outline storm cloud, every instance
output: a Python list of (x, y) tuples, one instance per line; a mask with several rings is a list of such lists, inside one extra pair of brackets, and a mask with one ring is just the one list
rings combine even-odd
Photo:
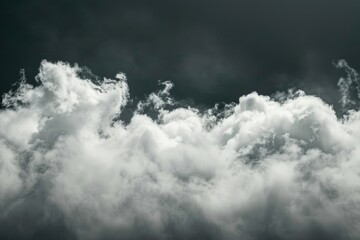
[(343, 112), (337, 112), (320, 98), (301, 91), (278, 92), (271, 97), (254, 92), (240, 97), (238, 102), (203, 110), (177, 102), (171, 95), (172, 82), (163, 82), (159, 90), (152, 93), (138, 103), (128, 121), (122, 121), (122, 113), (132, 101), (125, 73), (118, 73), (115, 79), (89, 79), (83, 76), (83, 68), (63, 62), (42, 61), (35, 87), (22, 78), (17, 89), (3, 95), (4, 108), (0, 113), (0, 233), (1, 239), (184, 239), (359, 239), (360, 219), (360, 114), (355, 103), (359, 101), (357, 92), (358, 74), (342, 60), (336, 65), (347, 73), (339, 82)]

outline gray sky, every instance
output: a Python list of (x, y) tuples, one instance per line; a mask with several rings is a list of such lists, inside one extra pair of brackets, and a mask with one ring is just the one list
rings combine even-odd
[(42, 59), (53, 61), (62, 60), (88, 67), (98, 76), (112, 77), (121, 70), (128, 75), (130, 90), (133, 97), (142, 96), (157, 88), (158, 80), (172, 80), (175, 84), (174, 95), (180, 99), (189, 98), (201, 104), (213, 104), (219, 101), (237, 101), (239, 96), (254, 91), (264, 94), (270, 94), (278, 90), (284, 90), (290, 87), (301, 88), (310, 93), (322, 95), (327, 101), (334, 102), (332, 98), (339, 77), (342, 73), (335, 69), (332, 62), (341, 58), (346, 59), (350, 65), (356, 68), (360, 67), (359, 53), (360, 27), (359, 1), (353, 0), (301, 0), (283, 1), (279, 0), (223, 1), (101, 1), (46, 1), (42, 0), (26, 1), (4, 0), (1, 4), (1, 59), (2, 71), (1, 92), (7, 91), (18, 77), (19, 68), (25, 68), (29, 81), (35, 75)]

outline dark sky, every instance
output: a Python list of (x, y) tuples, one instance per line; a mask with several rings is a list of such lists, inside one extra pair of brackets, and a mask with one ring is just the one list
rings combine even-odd
[(259, 0), (155, 1), (115, 1), (81, 0), (57, 1), (33, 0), (29, 1), (11, 0), (1, 0), (1, 92), (7, 91), (18, 78), (19, 68), (25, 68), (29, 80), (33, 78), (42, 59), (54, 61), (61, 60), (89, 67), (97, 76), (112, 77), (121, 70), (127, 74), (132, 96), (141, 96), (158, 88), (158, 80), (172, 80), (175, 84), (174, 95), (180, 99), (189, 98), (203, 104), (212, 104), (219, 101), (236, 101), (240, 95), (255, 91), (264, 94), (268, 94), (291, 87), (301, 88), (309, 92), (318, 94), (331, 102), (341, 71), (335, 69), (332, 62), (341, 58), (345, 58), (352, 67), (360, 69), (360, 13), (360, 0)]

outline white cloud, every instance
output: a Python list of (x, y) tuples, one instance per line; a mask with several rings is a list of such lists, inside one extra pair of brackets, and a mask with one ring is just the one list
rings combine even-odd
[[(360, 237), (359, 225), (360, 221), (360, 112), (353, 110), (339, 119), (331, 107), (317, 97), (301, 94), (292, 96), (281, 102), (255, 93), (240, 97), (238, 104), (229, 105), (222, 119), (216, 109), (203, 113), (196, 109), (175, 107), (171, 110), (163, 109), (174, 102), (169, 94), (171, 83), (165, 83), (165, 90), (150, 94), (149, 98), (141, 103), (129, 123), (114, 122), (129, 98), (125, 74), (117, 75), (118, 80), (106, 79), (99, 85), (78, 76), (79, 67), (60, 62), (52, 63), (43, 61), (38, 76), (39, 86), (33, 87), (23, 82), (18, 91), (5, 95), (3, 103), (8, 107), (0, 112), (0, 207), (7, 212), (0, 215), (3, 223), (13, 217), (13, 209), (30, 207), (26, 204), (15, 205), (19, 199), (26, 202), (29, 194), (41, 188), (39, 200), (62, 212), (66, 226), (80, 238), (89, 239), (118, 237), (127, 238), (192, 238), (253, 239), (270, 238), (301, 239), (332, 238), (356, 239)], [(144, 114), (144, 107), (152, 107), (159, 112), (158, 119), (153, 119)]]

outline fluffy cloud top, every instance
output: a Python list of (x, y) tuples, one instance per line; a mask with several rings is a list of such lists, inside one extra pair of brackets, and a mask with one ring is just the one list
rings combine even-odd
[[(3, 96), (4, 109), (0, 113), (0, 225), (0, 237), (26, 239), (54, 238), (65, 239), (287, 239), (359, 239), (360, 233), (360, 111), (352, 110), (339, 117), (332, 108), (319, 98), (300, 92), (283, 95), (275, 99), (255, 93), (240, 97), (239, 103), (227, 105), (222, 111), (216, 107), (204, 112), (194, 108), (177, 107), (169, 92), (172, 85), (166, 81), (164, 90), (150, 94), (147, 99), (139, 103), (129, 123), (118, 120), (129, 99), (128, 86), (124, 74), (118, 74), (115, 80), (105, 79), (98, 84), (79, 76), (80, 68), (63, 62), (53, 63), (43, 61), (37, 78), (38, 86), (32, 86), (22, 81), (18, 89)], [(337, 66), (346, 68), (350, 75), (339, 82), (344, 108), (355, 101), (349, 92), (352, 84), (357, 84), (357, 74), (343, 62)], [(151, 118), (145, 108), (150, 108), (157, 114)]]

